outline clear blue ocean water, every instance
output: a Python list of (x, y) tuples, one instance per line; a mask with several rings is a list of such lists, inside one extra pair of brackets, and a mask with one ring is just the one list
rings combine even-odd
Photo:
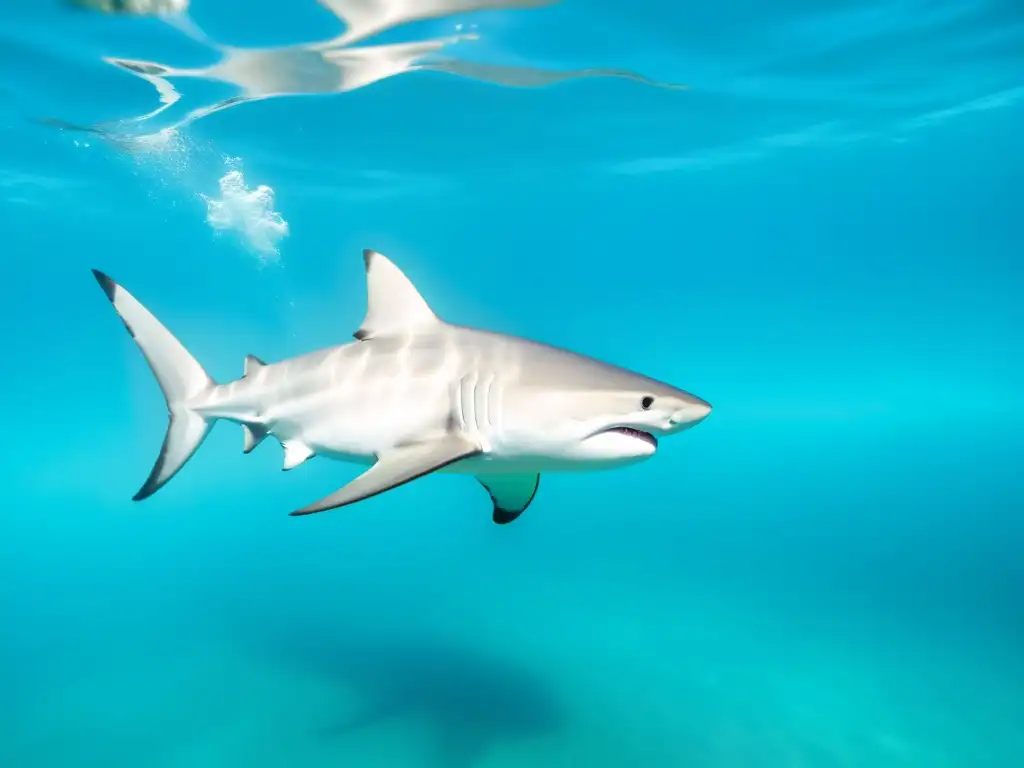
[[(201, 0), (165, 17), (105, 13), (54, 0), (6, 0), (0, 13), (0, 311), (2, 420), (0, 530), (0, 766), (7, 768), (417, 767), (1008, 768), (1024, 765), (1024, 151), (1024, 13), (1017, 0), (729, 0), (713, 4), (600, 0), (509, 4), (463, 0)], [(301, 519), (286, 514), (351, 480), (360, 468), (318, 458), (286, 474), (275, 440), (244, 456), (239, 428), (221, 423), (180, 475), (148, 501), (131, 502), (161, 448), (167, 413), (155, 380), (88, 270), (107, 271), (160, 317), (219, 382), (239, 377), (246, 353), (272, 361), (348, 340), (366, 311), (363, 247), (392, 256), (444, 318), (564, 346), (669, 381), (712, 402), (715, 413), (640, 465), (604, 473), (545, 476), (536, 501), (514, 525), (494, 526), (487, 497), (469, 477), (429, 476), (354, 506)]]

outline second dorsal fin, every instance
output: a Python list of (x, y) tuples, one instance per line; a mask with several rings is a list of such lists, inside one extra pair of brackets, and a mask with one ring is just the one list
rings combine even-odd
[(380, 336), (413, 334), (429, 330), (440, 321), (406, 275), (386, 257), (374, 250), (364, 250), (363, 254), (366, 267), (367, 287), (367, 313), (361, 325), (354, 335), (357, 339), (362, 340)]
[(254, 373), (260, 369), (266, 366), (266, 363), (254, 355), (249, 354), (244, 358), (244, 371), (243, 376), (248, 376)]

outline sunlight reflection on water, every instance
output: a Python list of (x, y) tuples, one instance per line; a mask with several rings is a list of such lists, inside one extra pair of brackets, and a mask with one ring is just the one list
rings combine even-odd
[[(228, 98), (195, 107), (167, 127), (178, 128), (225, 109), (248, 102), (283, 96), (349, 92), (400, 74), (430, 70), (511, 87), (528, 88), (541, 87), (568, 80), (589, 77), (623, 78), (662, 88), (685, 89), (687, 85), (657, 82), (629, 70), (610, 68), (583, 68), (562, 71), (466, 61), (451, 54), (453, 46), (481, 40), (477, 31), (418, 41), (349, 47), (354, 43), (408, 23), (478, 11), (534, 8), (556, 4), (560, 0), (316, 0), (344, 24), (344, 33), (325, 40), (284, 46), (253, 48), (226, 46), (212, 40), (187, 16), (187, 8), (161, 15), (163, 20), (221, 55), (215, 64), (197, 68), (184, 68), (149, 60), (104, 56), (102, 60), (147, 81), (156, 89), (161, 105), (142, 116), (91, 126), (107, 134), (148, 123), (183, 99), (171, 80), (193, 78), (233, 85), (239, 92)], [(154, 14), (152, 4), (143, 1), (139, 6), (118, 5), (121, 13)], [(83, 127), (64, 124), (65, 128)]]

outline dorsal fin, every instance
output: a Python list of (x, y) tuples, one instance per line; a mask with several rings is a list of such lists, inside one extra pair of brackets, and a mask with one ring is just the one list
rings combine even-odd
[(354, 335), (356, 339), (362, 340), (378, 336), (412, 334), (426, 330), (437, 324), (439, 320), (415, 287), (402, 271), (386, 257), (374, 250), (363, 250), (367, 279), (367, 311), (363, 322)]
[(250, 354), (251, 355), (246, 355), (244, 362), (244, 371), (243, 376), (249, 376), (267, 365), (262, 360), (255, 356)]

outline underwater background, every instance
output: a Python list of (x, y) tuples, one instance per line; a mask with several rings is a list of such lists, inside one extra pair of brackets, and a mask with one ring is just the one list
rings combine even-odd
[[(491, 0), (192, 0), (161, 16), (103, 12), (102, 1), (6, 0), (0, 13), (0, 213), (2, 229), (0, 520), (0, 766), (10, 768), (659, 766), (689, 768), (1007, 768), (1024, 764), (1024, 194), (1024, 11), (1017, 0), (725, 0), (717, 3)], [(598, 474), (546, 475), (535, 502), (514, 525), (494, 526), (486, 493), (468, 477), (429, 476), (354, 506), (301, 519), (286, 513), (336, 489), (361, 469), (320, 459), (284, 474), (276, 441), (243, 456), (241, 429), (222, 423), (169, 486), (142, 504), (130, 501), (157, 457), (166, 424), (164, 400), (145, 362), (88, 271), (97, 267), (123, 284), (161, 319), (219, 382), (239, 377), (246, 353), (271, 361), (349, 340), (366, 311), (362, 248), (378, 249), (399, 263), (443, 318), (564, 346), (671, 382), (712, 402), (715, 413), (637, 466)]]

